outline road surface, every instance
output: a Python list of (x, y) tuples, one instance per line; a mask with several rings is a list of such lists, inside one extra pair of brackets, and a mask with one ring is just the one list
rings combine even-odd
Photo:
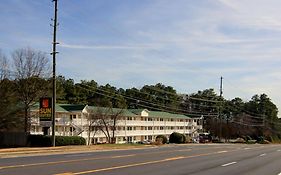
[(21, 157), (3, 158), (0, 159), (0, 174), (3, 175), (56, 175), (78, 175), (82, 174), (113, 175), (211, 175), (240, 175), (244, 174), (251, 175), (281, 175), (281, 145), (260, 145), (256, 144), (252, 145), (240, 144), (192, 144), (188, 145), (175, 145), (157, 146), (150, 148), (146, 148), (126, 150), (101, 151), (76, 153), (66, 153), (51, 155), (41, 155)]

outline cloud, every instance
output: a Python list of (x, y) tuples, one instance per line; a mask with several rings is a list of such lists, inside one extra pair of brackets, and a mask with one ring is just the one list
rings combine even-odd
[(152, 49), (157, 47), (154, 45), (89, 45), (73, 44), (60, 43), (60, 46), (64, 48), (77, 49), (93, 49), (93, 50), (97, 49), (104, 50), (113, 50), (117, 49), (128, 50), (145, 49)]

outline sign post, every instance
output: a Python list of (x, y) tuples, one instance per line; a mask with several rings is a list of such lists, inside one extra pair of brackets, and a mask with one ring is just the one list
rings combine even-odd
[(48, 98), (44, 97), (46, 98), (40, 98), (39, 115), (40, 120), (40, 124), (43, 128), (43, 131), (44, 135), (48, 135), (48, 131), (52, 124), (52, 98)]

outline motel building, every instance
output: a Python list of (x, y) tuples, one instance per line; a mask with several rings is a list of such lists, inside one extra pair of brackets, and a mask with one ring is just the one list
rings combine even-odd
[[(106, 135), (101, 130), (95, 128), (102, 128), (105, 130), (100, 123), (95, 120), (93, 116), (97, 116), (101, 115), (106, 116), (114, 116), (118, 115), (116, 122), (115, 143), (133, 143), (141, 141), (155, 141), (155, 138), (159, 135), (164, 135), (168, 137), (171, 133), (176, 132), (184, 134), (193, 138), (198, 137), (200, 131), (202, 131), (202, 118), (198, 117), (196, 118), (192, 117), (192, 118), (185, 115), (168, 113), (169, 112), (152, 111), (145, 109), (125, 109), (97, 107), (93, 106), (83, 105), (56, 104), (55, 135), (58, 136), (79, 136), (84, 137), (89, 144), (107, 143)], [(40, 121), (39, 112), (39, 105), (35, 105), (31, 111), (31, 134), (52, 134), (50, 129), (51, 123), (50, 121)], [(110, 134), (112, 138), (112, 133), (110, 130)]]

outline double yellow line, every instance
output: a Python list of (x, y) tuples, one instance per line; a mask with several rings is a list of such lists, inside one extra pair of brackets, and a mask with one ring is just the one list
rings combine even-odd
[(63, 173), (57, 174), (54, 175), (79, 175), (93, 173), (104, 171), (106, 171), (118, 169), (133, 167), (145, 165), (152, 164), (161, 163), (165, 162), (178, 160), (181, 159), (185, 159), (197, 157), (206, 156), (211, 155), (225, 153), (229, 151), (219, 151), (217, 152), (208, 153), (204, 154), (200, 154), (189, 156), (185, 156), (173, 157), (165, 159), (152, 161), (137, 163), (125, 165), (111, 167), (98, 169), (83, 171), (74, 173), (70, 172)]

